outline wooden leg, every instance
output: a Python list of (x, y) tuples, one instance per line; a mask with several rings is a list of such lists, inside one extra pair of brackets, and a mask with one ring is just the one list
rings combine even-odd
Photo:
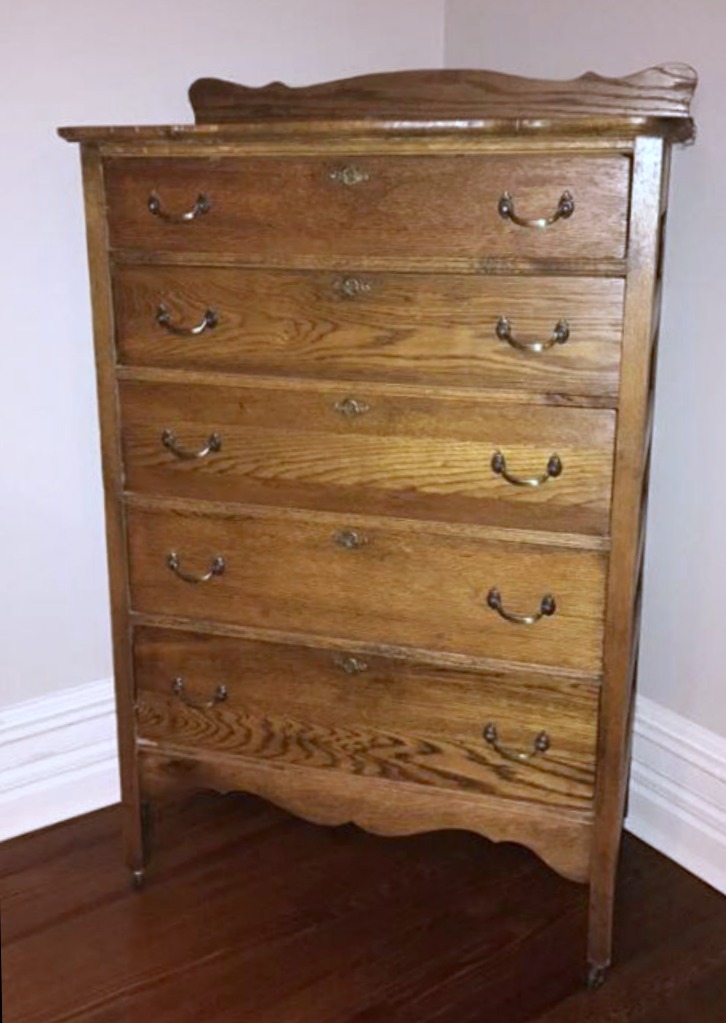
[[(614, 900), (623, 823), (629, 788), (633, 700), (635, 685), (632, 686), (628, 712), (618, 723), (621, 727), (614, 729), (614, 739), (620, 751), (619, 758), (623, 768), (611, 773), (603, 771), (598, 779), (596, 823), (594, 833), (589, 902), (588, 951), (588, 986), (592, 991), (601, 985), (612, 959)], [(634, 663), (633, 683), (637, 672), (637, 654)]]
[(614, 900), (617, 860), (617, 847), (611, 851), (611, 857), (603, 857), (596, 863), (590, 885), (589, 903), (588, 950), (588, 988), (593, 991), (602, 984), (612, 959), (612, 949)]
[(145, 879), (145, 870), (151, 851), (153, 824), (153, 808), (150, 801), (141, 801), (137, 812), (128, 812), (128, 829), (125, 833), (127, 846), (127, 861), (131, 871), (133, 884), (135, 888), (139, 889), (143, 887)]

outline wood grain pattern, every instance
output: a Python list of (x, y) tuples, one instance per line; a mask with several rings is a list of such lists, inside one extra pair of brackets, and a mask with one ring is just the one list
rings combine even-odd
[[(611, 411), (499, 405), (478, 398), (395, 397), (371, 384), (305, 384), (283, 388), (273, 382), (242, 380), (231, 386), (150, 383), (126, 380), (119, 384), (126, 486), (128, 490), (226, 501), (315, 508), (346, 513), (388, 514), (569, 532), (608, 533), (615, 415)], [(491, 461), (497, 449), (505, 455), (507, 470), (524, 477), (540, 477), (554, 454), (561, 458), (562, 472), (537, 488), (514, 486), (492, 470)], [(169, 428), (185, 450), (201, 451), (212, 434), (218, 435), (222, 448), (201, 459), (181, 459), (164, 446), (161, 435)], [(346, 414), (346, 402), (357, 402), (358, 413)]]
[[(308, 717), (291, 716), (281, 704), (275, 712), (263, 715), (241, 706), (234, 710), (226, 705), (211, 712), (174, 704), (170, 695), (142, 694), (138, 710), (139, 743), (143, 749), (150, 743), (173, 756), (186, 749), (196, 756), (208, 753), (265, 762), (294, 773), (299, 767), (322, 772), (320, 783), (325, 786), (329, 772), (428, 786), (442, 791), (461, 791), (578, 808), (590, 805), (593, 788), (594, 768), (574, 767), (566, 761), (545, 756), (540, 763), (513, 771), (507, 761), (491, 752), (480, 735), (471, 740), (428, 733), (402, 733), (393, 724), (376, 726), (364, 721), (351, 725), (325, 725)], [(522, 752), (530, 750), (537, 732), (528, 736)], [(561, 742), (556, 731), (553, 739), (559, 750)]]
[[(366, 639), (531, 663), (600, 670), (606, 559), (600, 554), (570, 549), (542, 548), (474, 541), (432, 526), (414, 531), (405, 520), (381, 520), (318, 514), (293, 518), (279, 512), (221, 515), (210, 509), (204, 513), (128, 508), (133, 609), (143, 612), (177, 614), (245, 625), (329, 633), (352, 639)], [(533, 614), (546, 594), (554, 594), (558, 612), (530, 627), (508, 623), (485, 604), (491, 587), (498, 587), (509, 610)], [(170, 551), (177, 551), (187, 571), (205, 573), (212, 559), (222, 555), (228, 565), (224, 574), (201, 586), (184, 583), (169, 570), (166, 563)], [(356, 530), (365, 544), (359, 549), (345, 549), (336, 542), (337, 533)]]
[[(352, 669), (349, 656), (325, 649), (299, 648), (173, 631), (139, 629), (135, 635), (138, 733), (142, 739), (160, 745), (256, 758), (281, 767), (299, 765), (472, 792), (478, 791), (538, 803), (588, 808), (593, 792), (598, 688), (590, 685), (560, 683), (536, 677), (514, 682), (505, 675), (478, 675), (379, 657), (356, 658)], [(526, 764), (509, 761), (484, 742), (482, 732), (487, 722), (495, 722), (502, 744), (517, 751), (530, 752), (535, 737), (545, 729), (551, 740), (550, 750)], [(205, 703), (221, 682), (228, 688), (227, 700), (208, 710), (189, 707), (172, 692), (172, 680), (182, 676), (187, 700)]]
[(435, 670), (450, 670), (491, 677), (503, 677), (516, 681), (538, 680), (557, 684), (568, 683), (601, 686), (602, 674), (558, 666), (552, 667), (491, 659), (459, 652), (435, 651), (426, 648), (343, 638), (334, 635), (237, 625), (208, 620), (191, 622), (183, 616), (131, 611), (130, 616), (133, 627), (188, 633), (192, 629), (196, 635), (207, 637), (214, 636), (250, 642), (272, 644), (304, 650), (325, 648), (334, 655), (344, 657), (381, 658), (429, 667)]
[[(511, 388), (551, 395), (591, 395), (614, 404), (617, 398), (624, 287), (619, 279), (515, 278), (467, 277), (458, 275), (358, 273), (353, 265), (345, 272), (295, 272), (217, 268), (126, 266), (115, 269), (114, 284), (118, 357), (123, 364), (284, 374), (310, 377), (399, 381), (453, 386)], [(510, 320), (515, 337), (528, 341), (547, 339), (560, 318), (570, 326), (570, 340), (541, 353), (518, 351), (496, 337), (496, 324), (501, 315)], [(207, 308), (217, 311), (218, 325), (200, 337), (176, 338), (156, 322), (156, 311), (164, 304), (177, 325), (197, 325)], [(342, 296), (340, 286), (347, 277), (359, 280), (365, 289), (352, 299)]]
[(697, 81), (696, 71), (686, 64), (671, 63), (654, 67), (620, 78), (606, 77), (590, 72), (570, 80), (557, 81), (528, 78), (489, 71), (456, 69), (379, 73), (295, 88), (278, 82), (255, 88), (213, 78), (198, 79), (190, 86), (189, 95), (197, 123), (214, 123), (308, 119), (423, 118), (430, 120), (485, 118), (554, 118), (627, 116), (688, 119), (690, 104)]
[[(352, 259), (362, 254), (405, 258), (422, 254), (442, 256), (518, 256), (617, 258), (624, 254), (630, 163), (624, 156), (538, 157), (525, 161), (512, 156), (458, 156), (413, 157), (367, 156), (355, 159), (355, 168), (367, 178), (351, 187), (330, 178), (351, 163), (342, 156), (336, 159), (296, 158), (154, 159), (110, 159), (105, 162), (111, 247), (233, 252), (259, 264), (282, 265), (295, 255), (337, 255)], [(542, 231), (519, 227), (499, 215), (498, 203), (505, 191), (511, 194), (521, 217), (552, 216), (564, 191), (574, 194), (575, 213)], [(187, 223), (169, 223), (149, 213), (146, 201), (156, 191), (166, 209), (178, 213), (190, 209), (201, 192), (209, 196), (210, 212)]]
[[(279, 269), (349, 274), (353, 261), (358, 272), (405, 274), (412, 273), (484, 275), (495, 277), (546, 276), (552, 279), (572, 277), (577, 278), (625, 278), (627, 271), (627, 257), (609, 258), (569, 257), (552, 259), (545, 256), (486, 257), (468, 256), (446, 257), (430, 254), (402, 259), (397, 257), (360, 254), (353, 259), (335, 254), (308, 255), (303, 253), (286, 258), (284, 267), (273, 267)], [(245, 269), (267, 269), (266, 265), (223, 250), (202, 252), (191, 249), (178, 250), (123, 248), (113, 250), (113, 262), (115, 266), (236, 268)]]
[(496, 119), (461, 121), (342, 120), (306, 122), (240, 122), (223, 124), (79, 126), (59, 129), (58, 134), (69, 141), (91, 142), (105, 158), (174, 157), (181, 155), (192, 157), (270, 155), (310, 155), (388, 152), (404, 155), (447, 151), (548, 154), (595, 152), (631, 153), (637, 137), (645, 130), (658, 137), (683, 132), (686, 122), (674, 123), (665, 117), (635, 121), (629, 117), (581, 118), (536, 121)]
[[(547, 531), (540, 529), (529, 530), (495, 526), (430, 520), (402, 519), (398, 517), (365, 515), (359, 517), (371, 527), (391, 528), (394, 533), (403, 532), (410, 536), (431, 534), (474, 543), (487, 542), (519, 545), (523, 547), (566, 549), (574, 551), (590, 551), (607, 554), (610, 549), (610, 538), (604, 536)], [(125, 491), (123, 499), (128, 506), (157, 513), (164, 512), (185, 514), (194, 517), (203, 517), (209, 515), (222, 519), (245, 518), (249, 515), (259, 518), (294, 524), (317, 522), (335, 528), (340, 521), (340, 515), (315, 510), (257, 505), (245, 505), (238, 502), (215, 502)]]

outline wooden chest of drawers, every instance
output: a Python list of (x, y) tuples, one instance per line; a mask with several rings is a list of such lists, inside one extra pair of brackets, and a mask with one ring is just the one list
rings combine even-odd
[(198, 124), (189, 128), (63, 129), (63, 136), (82, 142), (104, 463), (123, 793), (129, 863), (139, 881), (144, 869), (143, 805), (182, 788), (253, 791), (317, 822), (350, 821), (388, 835), (452, 826), (526, 844), (563, 875), (591, 885), (590, 981), (597, 984), (610, 960), (613, 888), (628, 770), (653, 385), (670, 146), (693, 136), (688, 104), (696, 83), (692, 69), (671, 64), (616, 81), (590, 75), (571, 83), (530, 82), (482, 72), (410, 72), (295, 90), (276, 85), (258, 91), (207, 79), (191, 87)]

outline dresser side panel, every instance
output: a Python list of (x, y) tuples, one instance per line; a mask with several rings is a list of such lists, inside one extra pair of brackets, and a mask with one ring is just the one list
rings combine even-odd
[(666, 169), (665, 144), (662, 139), (644, 137), (637, 140), (634, 157), (629, 239), (629, 269), (627, 281), (611, 521), (611, 555), (607, 591), (604, 651), (604, 680), (602, 694), (596, 792), (596, 816), (591, 874), (591, 921), (590, 962), (602, 966), (609, 964), (613, 895), (628, 773), (629, 727), (637, 643), (639, 580), (642, 564), (645, 492), (647, 487), (648, 433), (653, 377), (654, 336), (657, 330), (659, 245), (664, 173)]
[(91, 293), (101, 446), (115, 682), (124, 832), (127, 862), (134, 872), (143, 868), (143, 848), (135, 732), (134, 687), (130, 640), (126, 529), (126, 513), (120, 498), (123, 490), (123, 466), (120, 442), (118, 403), (115, 376), (114, 318), (108, 250), (108, 236), (103, 166), (97, 147), (85, 144), (81, 149), (90, 285)]

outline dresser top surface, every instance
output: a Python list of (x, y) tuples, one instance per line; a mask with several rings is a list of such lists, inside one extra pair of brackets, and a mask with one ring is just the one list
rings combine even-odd
[(188, 92), (197, 123), (191, 125), (80, 127), (59, 128), (62, 138), (78, 142), (167, 141), (217, 142), (236, 141), (270, 135), (302, 134), (343, 137), (356, 134), (411, 135), (435, 132), (510, 137), (586, 136), (627, 138), (642, 135), (658, 135), (680, 143), (691, 140), (695, 131), (689, 108), (697, 82), (697, 73), (688, 64), (664, 64), (616, 79), (589, 72), (570, 81), (540, 80), (480, 70), (445, 70), (405, 71), (367, 75), (309, 86), (291, 87), (277, 81), (257, 88), (211, 78), (195, 80)]

